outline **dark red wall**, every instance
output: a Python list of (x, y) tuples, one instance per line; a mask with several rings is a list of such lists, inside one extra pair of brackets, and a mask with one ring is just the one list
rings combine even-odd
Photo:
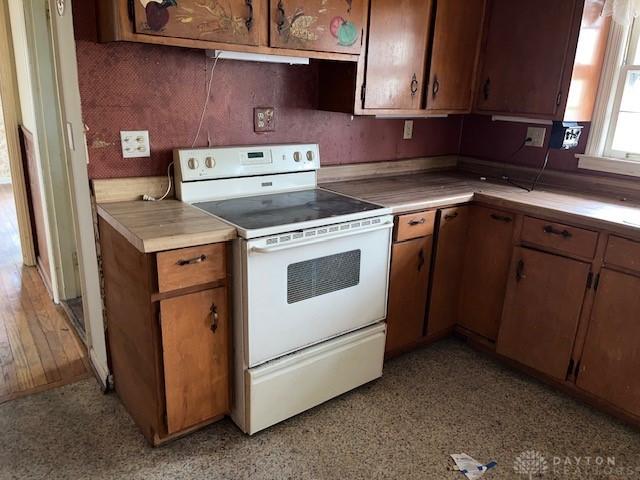
[[(91, 178), (125, 177), (163, 174), (171, 160), (173, 148), (190, 146), (195, 134), (206, 92), (207, 75), (213, 61), (205, 59), (204, 51), (129, 43), (98, 44), (96, 40), (94, 1), (74, 1), (74, 19), (76, 31), (79, 78), (84, 119), (86, 124), (90, 163), (89, 174)], [(205, 146), (209, 136), (212, 145), (229, 145), (298, 142), (319, 142), (323, 165), (387, 160), (458, 153), (462, 118), (415, 120), (413, 140), (402, 140), (403, 120), (379, 120), (317, 110), (318, 74), (315, 66), (294, 66), (231, 61), (220, 61), (216, 67), (209, 107), (197, 146)], [(119, 130), (149, 130), (152, 154), (148, 159), (122, 159)], [(276, 110), (276, 132), (264, 134), (253, 133), (253, 109), (257, 106), (274, 106)]]
[[(543, 164), (550, 135), (550, 126), (546, 127), (545, 144), (544, 148), (530, 147), (524, 147), (514, 155), (526, 137), (528, 126), (540, 127), (543, 125), (530, 125), (522, 123), (493, 121), (491, 116), (481, 115), (466, 115), (463, 121), (463, 130), (460, 148), (461, 155), (522, 166), (538, 168)], [(551, 150), (547, 168), (554, 170), (572, 171), (578, 171), (578, 159), (574, 157), (576, 153), (584, 153), (588, 136), (590, 124), (585, 122), (578, 148), (571, 150)], [(586, 170), (580, 170), (582, 174)]]

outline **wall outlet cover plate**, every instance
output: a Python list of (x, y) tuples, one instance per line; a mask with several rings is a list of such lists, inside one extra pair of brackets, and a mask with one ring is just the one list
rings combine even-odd
[(271, 132), (275, 131), (275, 112), (274, 107), (255, 107), (254, 110), (254, 132), (259, 133), (267, 132)]
[(408, 139), (412, 139), (413, 135), (413, 120), (405, 120), (404, 122), (403, 139), (408, 140)]
[(546, 127), (527, 127), (527, 138), (531, 138), (531, 140), (526, 142), (525, 145), (533, 147), (543, 147), (546, 133)]
[(121, 131), (121, 141), (123, 158), (141, 158), (150, 157), (150, 148), (149, 133), (146, 131)]

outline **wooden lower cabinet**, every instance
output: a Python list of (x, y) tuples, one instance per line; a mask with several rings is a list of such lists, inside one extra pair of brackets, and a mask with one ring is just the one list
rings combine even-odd
[[(115, 389), (123, 404), (146, 438), (153, 445), (158, 445), (222, 417), (230, 411), (230, 333), (226, 280), (219, 272), (226, 272), (226, 251), (213, 248), (218, 254), (193, 263), (180, 261), (201, 257), (201, 251), (211, 252), (212, 246), (197, 247), (196, 256), (190, 248), (155, 254), (146, 254), (139, 251), (125, 238), (99, 217), (100, 246), (102, 254), (109, 361)], [(166, 269), (160, 268), (170, 252), (176, 269), (184, 269), (184, 275), (199, 279), (201, 283), (177, 290), (159, 292), (159, 285), (167, 284)], [(210, 278), (200, 275), (209, 269), (212, 273)], [(205, 263), (220, 262), (216, 269)], [(174, 271), (170, 278), (180, 279)]]
[(636, 416), (640, 417), (640, 351), (640, 277), (611, 270), (604, 268), (601, 273), (583, 352), (579, 365), (576, 383), (578, 387)]
[(497, 353), (559, 380), (564, 381), (567, 376), (583, 302), (586, 291), (591, 265), (583, 262), (525, 248), (517, 247), (514, 252), (506, 294), (501, 324), (496, 346)]
[(502, 211), (479, 206), (471, 206), (469, 213), (469, 221), (459, 302), (458, 321), (461, 326), (474, 333), (493, 341), (497, 337), (504, 300), (504, 296), (512, 251), (515, 215)]
[(392, 250), (389, 295), (388, 303), (386, 352), (391, 353), (398, 352), (415, 345), (423, 335), (424, 321), (427, 298), (432, 245), (432, 236), (427, 236), (393, 244)]
[(434, 270), (432, 274), (432, 288), (427, 323), (427, 336), (434, 335), (451, 329), (457, 322), (457, 311), (460, 286), (464, 265), (464, 253), (467, 234), (469, 207), (462, 206), (444, 209), (440, 211), (435, 252)]
[(228, 328), (226, 288), (216, 288), (160, 301), (160, 310), (167, 424), (168, 433), (175, 433), (217, 416), (223, 415), (230, 410)]

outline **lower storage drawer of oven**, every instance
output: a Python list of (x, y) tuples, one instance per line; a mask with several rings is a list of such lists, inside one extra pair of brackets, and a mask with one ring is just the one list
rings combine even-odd
[(245, 379), (247, 390), (247, 433), (252, 434), (293, 416), (366, 383), (380, 377), (382, 373), (386, 331), (386, 324), (380, 323), (306, 349), (245, 372)]

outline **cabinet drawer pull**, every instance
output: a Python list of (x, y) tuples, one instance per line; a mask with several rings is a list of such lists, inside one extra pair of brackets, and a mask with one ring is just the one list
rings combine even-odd
[(217, 306), (216, 306), (214, 302), (211, 307), (211, 322), (210, 327), (211, 331), (215, 333), (218, 327), (219, 317)]
[(416, 74), (414, 73), (412, 77), (412, 80), (410, 86), (411, 91), (411, 95), (413, 98), (416, 94), (418, 90), (418, 88), (419, 82), (418, 82)]
[(444, 217), (444, 219), (448, 221), (448, 220), (452, 220), (458, 217), (458, 212), (452, 212), (454, 213), (446, 214)]
[(189, 259), (181, 259), (176, 262), (177, 265), (182, 266), (195, 264), (200, 263), (206, 260), (207, 256), (203, 254), (199, 256)]
[(509, 216), (492, 213), (490, 216), (492, 219), (503, 222), (508, 223), (512, 222), (513, 219)]
[(546, 225), (545, 227), (544, 225), (543, 231), (548, 234), (557, 235), (561, 236), (566, 239), (571, 238), (572, 236), (571, 232), (565, 229), (563, 230), (559, 230), (550, 225)]
[(285, 26), (286, 24), (286, 13), (284, 8), (284, 4), (282, 0), (279, 0), (279, 1), (277, 5), (277, 28), (279, 33), (282, 34), (286, 28)]
[(423, 218), (422, 218), (418, 220), (415, 219), (408, 222), (409, 225), (412, 226), (424, 224), (426, 220)]
[(489, 99), (490, 93), (490, 86), (491, 82), (489, 76), (484, 83), (483, 88), (483, 96), (485, 101), (487, 101)]
[(436, 76), (434, 76), (434, 78), (432, 88), (432, 98), (435, 99), (439, 91), (440, 86)]
[(253, 24), (253, 0), (245, 0), (245, 3), (248, 9), (248, 15), (245, 21), (245, 24), (248, 31), (251, 31)]
[(516, 269), (516, 278), (517, 282), (519, 282), (525, 278), (527, 277), (524, 273), (524, 271), (525, 265), (523, 260), (519, 260)]

